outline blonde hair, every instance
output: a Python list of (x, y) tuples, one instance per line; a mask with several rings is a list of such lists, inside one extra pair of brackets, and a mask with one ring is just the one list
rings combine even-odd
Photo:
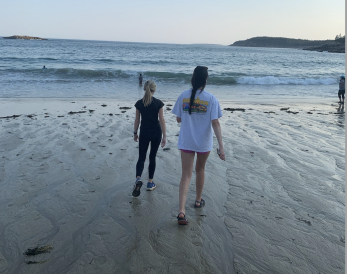
[(143, 103), (145, 107), (146, 107), (151, 104), (152, 100), (152, 93), (155, 92), (156, 88), (156, 84), (151, 80), (147, 80), (149, 81), (146, 81), (144, 87), (145, 93), (143, 99)]

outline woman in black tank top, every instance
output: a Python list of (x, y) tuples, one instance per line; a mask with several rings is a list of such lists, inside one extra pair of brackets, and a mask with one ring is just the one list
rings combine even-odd
[[(134, 126), (134, 141), (139, 142), (139, 156), (136, 168), (136, 179), (133, 190), (132, 195), (137, 198), (140, 194), (140, 190), (143, 184), (141, 180), (141, 176), (143, 171), (147, 152), (150, 142), (151, 146), (149, 158), (149, 165), (148, 169), (149, 177), (147, 185), (147, 190), (154, 190), (156, 186), (153, 180), (156, 164), (156, 156), (160, 143), (163, 148), (166, 143), (166, 131), (165, 122), (163, 114), (163, 109), (164, 103), (160, 100), (154, 97), (153, 96), (156, 90), (156, 84), (150, 80), (145, 83), (144, 87), (145, 93), (144, 97), (135, 103), (136, 110), (136, 114)], [(140, 122), (140, 118), (141, 116), (140, 137), (137, 133)]]

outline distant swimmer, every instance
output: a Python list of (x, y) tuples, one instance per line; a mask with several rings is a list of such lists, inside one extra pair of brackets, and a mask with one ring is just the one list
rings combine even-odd
[(339, 85), (338, 98), (339, 96), (339, 104), (344, 104), (345, 94), (345, 76), (341, 76), (340, 78)]
[(143, 79), (142, 73), (141, 75), (140, 73), (139, 80), (139, 84), (142, 85)]
[(46, 67), (44, 65), (42, 69), (46, 69)]

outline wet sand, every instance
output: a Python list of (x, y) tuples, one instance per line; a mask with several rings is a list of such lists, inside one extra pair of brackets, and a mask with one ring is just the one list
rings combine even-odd
[[(192, 179), (188, 196), (186, 214), (189, 221), (189, 226), (177, 226), (178, 190), (181, 172), (180, 154), (177, 148), (179, 128), (170, 110), (175, 101), (166, 100), (164, 105), (168, 139), (167, 150), (159, 149), (157, 156), (157, 167), (154, 180), (158, 187), (150, 193), (143, 188), (138, 199), (131, 196), (138, 153), (137, 145), (132, 138), (135, 110), (132, 102), (112, 100), (52, 99), (1, 99), (0, 104), (0, 273), (310, 273), (344, 273), (345, 237), (345, 120), (344, 109), (338, 107), (336, 100), (316, 101), (274, 101), (266, 103), (251, 103), (220, 101), (222, 108), (239, 108), (233, 111), (223, 110), (223, 116), (220, 120), (227, 161), (221, 161), (216, 154), (217, 140), (207, 163), (203, 197), (207, 205), (198, 211), (193, 207), (195, 195), (195, 173)], [(30, 256), (23, 254), (27, 249), (49, 246), (48, 252)], [(147, 178), (148, 157), (143, 178)]]

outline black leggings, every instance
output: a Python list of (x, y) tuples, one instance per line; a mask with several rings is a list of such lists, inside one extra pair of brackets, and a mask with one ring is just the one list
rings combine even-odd
[(149, 165), (148, 169), (149, 175), (149, 179), (153, 179), (154, 174), (156, 165), (156, 155), (161, 141), (162, 133), (161, 128), (157, 128), (153, 129), (144, 129), (140, 131), (139, 142), (139, 158), (136, 167), (136, 177), (141, 176), (144, 168), (144, 164), (146, 159), (147, 150), (150, 142), (151, 146), (149, 158)]
[(343, 101), (345, 98), (345, 90), (339, 90), (338, 95), (339, 99), (342, 95)]

